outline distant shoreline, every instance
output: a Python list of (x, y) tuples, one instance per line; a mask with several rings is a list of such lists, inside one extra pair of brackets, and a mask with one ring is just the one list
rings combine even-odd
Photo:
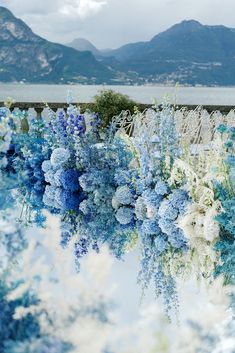
[(224, 86), (220, 85), (199, 85), (201, 84), (192, 85), (176, 83), (177, 84), (160, 84), (162, 83), (156, 84), (147, 83), (145, 84), (131, 84), (133, 85), (125, 84), (113, 84), (107, 83), (109, 84), (103, 83), (97, 84), (75, 83), (41, 83), (19, 82), (1, 82), (0, 80), (0, 85), (13, 85), (18, 86), (16, 85), (25, 86), (72, 86), (70, 87), (77, 86), (83, 86), (85, 87), (90, 86), (111, 87), (154, 87), (173, 88), (177, 89), (182, 88), (229, 88), (235, 88), (235, 85), (228, 85)]

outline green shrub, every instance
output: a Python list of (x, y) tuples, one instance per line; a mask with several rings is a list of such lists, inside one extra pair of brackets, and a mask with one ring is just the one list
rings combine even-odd
[(114, 116), (118, 115), (124, 110), (129, 110), (133, 115), (134, 111), (134, 110), (137, 105), (137, 103), (132, 100), (129, 96), (119, 93), (117, 93), (108, 88), (108, 90), (104, 89), (105, 90), (101, 90), (99, 94), (97, 94), (94, 98), (94, 106), (93, 108), (94, 112), (99, 113), (102, 122), (102, 126), (105, 127), (109, 124)]

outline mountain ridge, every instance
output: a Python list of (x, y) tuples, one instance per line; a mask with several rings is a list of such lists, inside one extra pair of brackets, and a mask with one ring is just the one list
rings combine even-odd
[(132, 43), (127, 44), (116, 49), (103, 51), (98, 49), (90, 42), (83, 38), (78, 39), (66, 45), (51, 42), (35, 34), (27, 24), (13, 15), (11, 11), (4, 7), (0, 6), (0, 82), (56, 83), (111, 84), (174, 84), (178, 82), (184, 85), (229, 86), (235, 85), (235, 29), (220, 25), (211, 26), (202, 24), (195, 20), (185, 20), (152, 37), (149, 41)]
[(90, 52), (80, 52), (72, 48), (56, 43), (50, 42), (34, 33), (29, 26), (21, 20), (17, 18), (7, 8), (0, 6), (0, 81), (5, 82), (16, 82), (23, 81), (35, 83), (39, 82), (56, 83), (100, 83), (111, 82), (115, 77), (115, 73), (98, 61), (95, 58)]
[(121, 62), (120, 69), (125, 72), (135, 72), (138, 77), (145, 81), (155, 83), (164, 83), (168, 82), (195, 85), (235, 85), (235, 30), (226, 26), (218, 25), (213, 26), (203, 25), (199, 22), (194, 20), (187, 20), (175, 25), (153, 37), (150, 41), (128, 44), (108, 53), (114, 56)]

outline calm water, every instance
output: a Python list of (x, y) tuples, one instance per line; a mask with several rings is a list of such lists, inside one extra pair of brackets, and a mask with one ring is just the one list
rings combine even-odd
[(110, 88), (118, 92), (125, 93), (138, 102), (143, 103), (151, 104), (156, 98), (158, 102), (162, 102), (162, 101), (167, 94), (173, 103), (183, 104), (214, 105), (235, 105), (235, 88), (227, 88), (223, 87), (219, 88), (195, 87), (178, 87), (140, 86), (92, 86), (76, 85), (72, 86), (66, 85), (35, 85), (13, 84), (0, 84), (0, 101), (4, 101), (9, 97), (14, 99), (19, 102), (65, 102), (66, 100), (68, 90), (71, 90), (75, 102), (87, 102), (91, 101), (95, 94), (103, 88)]

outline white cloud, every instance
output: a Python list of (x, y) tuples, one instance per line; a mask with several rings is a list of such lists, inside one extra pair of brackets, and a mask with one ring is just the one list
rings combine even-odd
[(221, 24), (235, 28), (235, 21), (234, 16), (235, 4), (234, 0), (134, 0), (40, 0), (40, 2), (35, 0), (0, 0), (0, 5), (8, 7), (16, 16), (21, 18), (32, 28), (34, 32), (50, 40), (65, 43), (71, 42), (75, 38), (82, 37), (86, 38), (92, 42), (99, 48), (105, 48), (109, 47), (114, 48), (129, 42), (148, 40), (158, 33), (185, 19), (194, 19), (199, 21), (204, 24)]
[(67, 4), (66, 2), (59, 10), (62, 14), (70, 16), (78, 16), (82, 19), (84, 19), (99, 12), (107, 3), (107, 1), (93, 0), (67, 0)]

